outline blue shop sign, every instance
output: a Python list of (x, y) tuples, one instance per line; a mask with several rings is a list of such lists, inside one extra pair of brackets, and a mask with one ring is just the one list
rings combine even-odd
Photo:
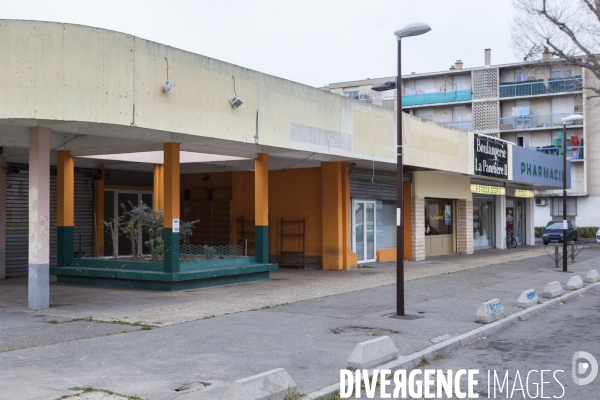
[[(551, 186), (558, 188), (562, 188), (563, 166), (563, 158), (531, 150), (518, 146), (512, 146), (512, 162), (513, 180), (516, 181), (531, 183), (535, 185)], [(567, 188), (571, 188), (571, 162), (567, 159)]]

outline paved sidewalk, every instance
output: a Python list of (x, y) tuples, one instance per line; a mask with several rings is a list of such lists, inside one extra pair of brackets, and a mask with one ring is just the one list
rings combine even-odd
[[(68, 388), (88, 386), (151, 399), (195, 398), (204, 399), (220, 399), (232, 381), (279, 367), (284, 367), (296, 381), (301, 392), (307, 393), (336, 382), (348, 356), (356, 344), (380, 335), (390, 336), (403, 356), (413, 353), (444, 339), (467, 332), (480, 326), (474, 322), (475, 311), (481, 302), (497, 297), (502, 300), (508, 314), (515, 313), (518, 295), (524, 290), (534, 287), (540, 294), (547, 282), (558, 280), (564, 284), (573, 274), (556, 273), (552, 260), (546, 255), (509, 262), (519, 252), (493, 251), (471, 258), (472, 263), (462, 263), (468, 256), (453, 256), (431, 259), (412, 270), (418, 271), (406, 285), (407, 313), (416, 319), (389, 318), (394, 313), (395, 287), (392, 283), (395, 269), (393, 264), (381, 264), (344, 273), (324, 273), (320, 271), (282, 271), (278, 277), (294, 277), (301, 287), (319, 286), (321, 297), (253, 311), (237, 313), (145, 330), (138, 326), (104, 324), (88, 321), (67, 322), (69, 318), (57, 319), (57, 324), (38, 322), (50, 317), (0, 309), (0, 344), (5, 350), (0, 349), (0, 392), (9, 398), (50, 399), (72, 393)], [(222, 302), (243, 303), (253, 287), (271, 301), (279, 301), (266, 289), (271, 289), (283, 298), (307, 296), (291, 284), (275, 280), (269, 288), (267, 282), (190, 292), (195, 296), (197, 308), (204, 304), (198, 299), (209, 299), (209, 291)], [(146, 292), (116, 291), (123, 294), (105, 304), (100, 303), (101, 296), (87, 289), (91, 299), (82, 304), (111, 307), (116, 302), (116, 309), (143, 312), (143, 304), (140, 300), (133, 306), (122, 306), (119, 302), (139, 296), (155, 299)], [(576, 263), (570, 264), (569, 269), (582, 276), (590, 269), (600, 267), (600, 246), (593, 245), (580, 254)], [(106, 332), (81, 337), (83, 331), (117, 326), (127, 333)], [(4, 344), (17, 328), (24, 346)], [(521, 254), (535, 256), (542, 248), (524, 249)], [(423, 279), (414, 279), (431, 273), (434, 268), (441, 275)], [(373, 287), (356, 290), (357, 281)], [(70, 331), (69, 341), (60, 338), (66, 333), (60, 329)], [(74, 287), (61, 286), (60, 290), (82, 290)], [(167, 298), (175, 304), (178, 297), (168, 294)], [(29, 335), (29, 331), (36, 332), (38, 342)], [(9, 297), (2, 293), (0, 305)], [(68, 329), (75, 323), (81, 324), (77, 329)], [(341, 286), (346, 292), (334, 294)], [(76, 312), (86, 313), (79, 305)], [(328, 275), (342, 280), (330, 279)]]
[[(58, 284), (54, 282), (51, 286), (50, 309), (35, 311), (27, 309), (27, 279), (23, 278), (0, 281), (0, 310), (16, 311), (54, 318), (90, 318), (102, 321), (122, 321), (159, 326), (163, 326), (215, 316), (339, 294), (395, 283), (395, 263), (376, 263), (347, 271), (331, 272), (316, 270), (296, 270), (282, 269), (271, 272), (271, 279), (266, 281), (171, 293), (150, 291), (85, 287)], [(545, 254), (541, 246), (520, 246), (516, 249), (506, 250), (483, 250), (471, 255), (454, 254), (429, 258), (425, 261), (405, 263), (405, 277), (406, 281), (495, 264), (530, 258)]]

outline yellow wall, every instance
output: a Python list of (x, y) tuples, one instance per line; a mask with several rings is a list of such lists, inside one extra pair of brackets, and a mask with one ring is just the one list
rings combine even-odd
[[(306, 169), (294, 169), (278, 171), (270, 171), (269, 176), (269, 212), (270, 234), (270, 254), (276, 254), (276, 224), (277, 218), (296, 220), (305, 218), (306, 237), (305, 246), (305, 256), (322, 256), (322, 248), (321, 175), (321, 168), (308, 168)], [(289, 243), (290, 248), (292, 243)]]

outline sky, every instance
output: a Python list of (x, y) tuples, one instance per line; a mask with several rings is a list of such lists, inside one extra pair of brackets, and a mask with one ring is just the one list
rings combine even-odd
[(458, 59), (462, 60), (465, 68), (482, 66), (484, 62), (484, 48), (492, 48), (492, 65), (518, 61), (510, 46), (510, 22), (513, 10), (510, 0), (303, 0), (299, 1), (281, 0), (102, 0), (0, 0), (1, 19), (39, 20), (80, 24), (119, 31), (311, 86), (320, 87), (331, 83), (396, 75), (396, 40), (393, 32), (409, 23), (426, 22), (433, 28), (423, 36), (408, 38), (402, 41), (402, 74), (430, 72), (446, 70)]

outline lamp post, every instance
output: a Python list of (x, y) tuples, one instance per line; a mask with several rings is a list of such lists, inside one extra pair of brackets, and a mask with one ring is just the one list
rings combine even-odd
[(567, 159), (566, 152), (567, 154), (566, 123), (571, 122), (582, 120), (584, 116), (575, 114), (565, 117), (561, 119), (563, 123), (563, 167), (563, 273), (568, 271), (567, 263), (568, 259), (567, 254), (567, 240), (568, 234), (567, 211), (567, 178), (566, 159)]
[(402, 217), (402, 209), (404, 193), (403, 190), (403, 137), (402, 124), (401, 61), (401, 40), (406, 37), (421, 35), (431, 30), (430, 26), (424, 23), (412, 23), (394, 32), (397, 39), (397, 75), (396, 82), (388, 81), (371, 86), (373, 91), (385, 91), (397, 88), (397, 217), (397, 280), (397, 315), (401, 316), (405, 316), (404, 291), (404, 228), (401, 223)]

